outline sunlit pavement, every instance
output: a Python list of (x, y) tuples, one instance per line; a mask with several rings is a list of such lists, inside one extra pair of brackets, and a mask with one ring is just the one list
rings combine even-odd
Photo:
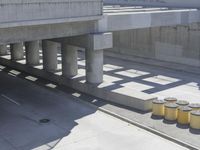
[[(108, 150), (124, 149), (129, 150), (136, 149), (140, 150), (153, 149), (169, 149), (171, 150), (186, 149), (180, 146), (148, 132), (96, 110), (96, 109), (81, 102), (76, 98), (70, 94), (65, 93), (57, 89), (50, 83), (45, 83), (51, 88), (40, 86), (25, 80), (9, 75), (4, 72), (0, 72), (0, 90), (1, 94), (0, 99), (0, 144), (2, 150), (27, 150), (31, 149), (44, 150), (54, 149), (59, 150), (63, 149), (64, 150), (68, 149), (73, 150)], [(50, 122), (44, 123), (38, 122), (42, 119), (49, 119)]]

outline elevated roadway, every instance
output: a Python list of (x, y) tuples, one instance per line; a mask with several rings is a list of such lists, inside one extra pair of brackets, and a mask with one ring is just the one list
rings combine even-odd
[(187, 25), (193, 23), (199, 22), (200, 20), (200, 11), (197, 9), (184, 9), (179, 8), (179, 9), (175, 8), (171, 9), (166, 7), (152, 7), (148, 8), (141, 6), (128, 6), (128, 7), (116, 5), (114, 6), (104, 6), (104, 14), (103, 19), (102, 19), (98, 22), (98, 26), (100, 31), (109, 31), (113, 32), (114, 31), (118, 31), (132, 29), (146, 28), (164, 26), (183, 25)]

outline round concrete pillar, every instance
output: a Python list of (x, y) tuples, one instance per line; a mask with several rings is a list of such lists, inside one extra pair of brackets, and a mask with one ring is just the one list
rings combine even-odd
[(6, 55), (7, 55), (7, 45), (0, 45), (0, 54), (1, 56)]
[(61, 47), (62, 51), (62, 75), (66, 77), (72, 77), (77, 75), (78, 73), (78, 64), (77, 60), (78, 54), (77, 47), (69, 45), (65, 44), (67, 43), (62, 43)]
[(88, 83), (97, 84), (102, 83), (103, 81), (103, 50), (96, 50), (96, 51), (92, 49), (86, 49), (86, 53), (85, 51), (86, 57), (86, 80)]
[(15, 43), (10, 45), (11, 56), (11, 60), (15, 61), (16, 60), (20, 60), (24, 58), (24, 54), (23, 43)]
[(42, 43), (43, 59), (43, 69), (47, 71), (48, 72), (55, 72), (57, 70), (57, 66), (58, 62), (57, 57), (58, 44), (55, 42), (50, 41), (46, 40), (43, 40)]
[(38, 65), (39, 63), (39, 59), (40, 61), (39, 56), (39, 41), (32, 41), (30, 42), (25, 42), (26, 58), (26, 64), (31, 66)]

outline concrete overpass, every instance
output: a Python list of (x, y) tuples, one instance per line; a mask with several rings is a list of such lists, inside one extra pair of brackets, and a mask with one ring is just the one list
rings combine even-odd
[(166, 7), (162, 7), (158, 8), (157, 7), (145, 8), (143, 6), (137, 7), (133, 6), (125, 7), (119, 7), (105, 6), (104, 9), (104, 15), (102, 19), (98, 22), (98, 26), (101, 31), (111, 31), (109, 32), (135, 29), (148, 28), (162, 26), (184, 25), (186, 25), (200, 21), (200, 11), (197, 9), (178, 9), (176, 8), (170, 9)]
[[(153, 7), (149, 8), (139, 7), (123, 7), (103, 6), (102, 0), (44, 0), (26, 0), (22, 2), (21, 0), (14, 0), (10, 1), (6, 0), (0, 0), (0, 13), (2, 14), (0, 20), (0, 54), (5, 55), (9, 54), (6, 45), (10, 44), (10, 52), (11, 60), (0, 59), (2, 64), (17, 68), (51, 80), (61, 82), (76, 89), (110, 101), (112, 101), (142, 110), (147, 110), (151, 109), (151, 101), (156, 98), (143, 93), (125, 94), (124, 89), (121, 91), (108, 91), (97, 85), (103, 82), (103, 51), (112, 47), (113, 44), (112, 33), (114, 31), (161, 26), (184, 24), (187, 24), (200, 21), (200, 14), (199, 10), (194, 8), (199, 7), (196, 2), (188, 6), (193, 9), (176, 9), (178, 8), (171, 9), (167, 8), (168, 5), (162, 5), (165, 7), (157, 8)], [(86, 84), (74, 82), (73, 77), (77, 75), (77, 71), (78, 67), (77, 62), (77, 51), (81, 48), (85, 49), (86, 61)], [(62, 69), (62, 76), (58, 79), (52, 78), (52, 77), (58, 68), (58, 63), (57, 54), (59, 45), (61, 45)], [(36, 72), (34, 67), (40, 63), (39, 54), (40, 44), (41, 42), (43, 73)], [(26, 58), (26, 65), (23, 66), (19, 66), (18, 61)], [(180, 7), (184, 7), (181, 3)], [(184, 4), (188, 4), (186, 1)], [(171, 5), (175, 3), (170, 3)]]
[[(85, 51), (88, 52), (88, 60), (93, 62), (88, 62), (88, 68), (91, 70), (87, 72), (88, 82), (94, 83), (98, 83), (102, 82), (102, 77), (96, 77), (96, 74), (102, 75), (102, 71), (94, 68), (101, 68), (100, 63), (96, 64), (96, 58), (90, 58), (92, 57), (103, 58), (103, 51), (97, 51), (104, 48), (109, 48), (103, 43), (99, 44), (98, 42), (104, 42), (103, 39), (108, 36), (111, 43), (111, 34), (98, 33), (95, 27), (95, 23), (101, 18), (103, 14), (102, 9), (102, 0), (70, 0), (72, 1), (64, 0), (26, 0), (22, 2), (21, 0), (16, 0), (12, 1), (2, 0), (0, 3), (1, 4), (0, 13), (2, 14), (0, 20), (0, 34), (1, 38), (0, 43), (2, 44), (1, 49), (1, 54), (6, 53), (6, 48), (5, 44), (11, 44), (11, 60), (14, 61), (19, 60), (24, 58), (23, 41), (25, 46), (26, 52), (26, 56), (27, 64), (31, 66), (35, 65), (39, 63), (39, 40), (43, 40), (42, 44), (43, 54), (43, 59), (44, 69), (49, 72), (54, 72), (57, 68), (57, 43), (50, 41), (56, 38), (64, 38), (76, 36), (80, 35), (84, 35), (81, 39), (81, 46), (87, 49), (93, 49)], [(73, 47), (69, 55), (68, 50), (69, 48), (66, 43), (66, 39), (62, 40), (63, 56), (63, 61), (67, 62), (68, 56), (70, 59), (73, 55), (74, 60), (72, 61), (76, 61), (76, 53)], [(68, 68), (67, 70), (63, 69), (65, 75), (68, 76), (75, 75), (76, 71), (68, 70), (69, 68), (73, 68), (74, 64), (73, 67), (67, 66), (62, 68)], [(63, 63), (66, 65), (71, 65), (72, 63)], [(98, 73), (94, 73), (93, 71), (97, 71)]]

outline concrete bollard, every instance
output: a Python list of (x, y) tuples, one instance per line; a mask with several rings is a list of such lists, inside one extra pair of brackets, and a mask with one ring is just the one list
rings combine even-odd
[(197, 111), (193, 111), (191, 112), (190, 123), (190, 127), (194, 129), (200, 129), (200, 111), (199, 110)]
[(156, 116), (164, 116), (164, 111), (165, 113), (164, 108), (164, 103), (166, 103), (162, 100), (154, 100), (153, 103), (152, 110), (152, 114)]
[(171, 121), (173, 121), (177, 120), (178, 112), (178, 108), (177, 110), (178, 106), (178, 105), (174, 103), (166, 103), (165, 106), (165, 119)]
[(190, 113), (192, 110), (193, 109), (187, 106), (182, 106), (178, 108), (178, 119), (177, 120), (179, 124), (185, 125), (190, 123)]
[(169, 97), (164, 99), (166, 103), (176, 103), (177, 101), (177, 99), (173, 97)]
[(189, 104), (189, 102), (184, 100), (180, 100), (176, 102), (177, 105), (182, 106), (188, 106)]
[(193, 103), (189, 105), (190, 109), (191, 107), (193, 111), (198, 110), (200, 110), (200, 104), (198, 103)]

